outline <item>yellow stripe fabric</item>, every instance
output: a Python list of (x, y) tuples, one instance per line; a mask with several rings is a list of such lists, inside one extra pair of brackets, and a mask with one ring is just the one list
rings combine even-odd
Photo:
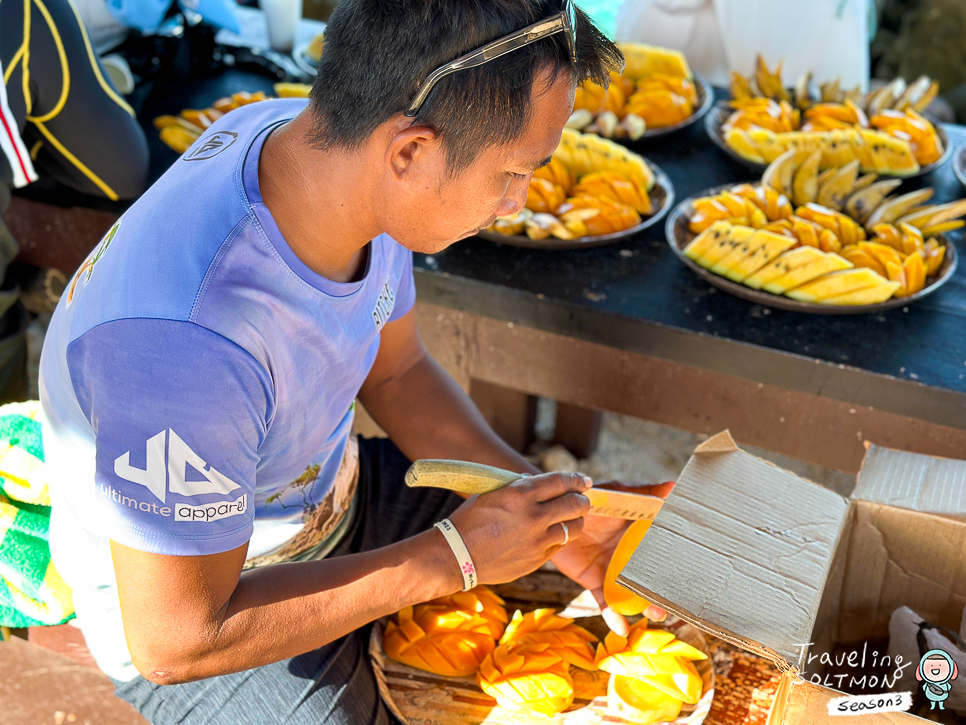
[(119, 96), (105, 79), (102, 74), (83, 22), (78, 12), (71, 1), (67, 1), (75, 15), (83, 37), (88, 56), (94, 73), (100, 85), (106, 94), (133, 117), (137, 116), (134, 111), (121, 96)]
[(37, 128), (54, 147), (69, 161), (94, 183), (97, 187), (101, 189), (110, 200), (115, 201), (119, 199), (118, 195), (110, 187), (85, 165), (78, 159), (64, 146), (52, 134), (42, 123), (34, 122), (34, 124)]
[(25, 44), (22, 44), (15, 55), (14, 55), (4, 73), (3, 81), (5, 85), (9, 82), (9, 79), (12, 74), (15, 67), (25, 54)]
[(31, 0), (24, 0), (24, 20), (23, 47), (24, 51), (22, 61), (22, 88), (27, 115), (32, 112), (32, 99), (29, 88), (29, 65), (31, 21)]
[(28, 115), (28, 120), (39, 122), (46, 122), (55, 117), (63, 108), (68, 98), (70, 86), (70, 75), (68, 61), (61, 37), (51, 15), (42, 0), (34, 0), (45, 20), (51, 33), (58, 52), (62, 74), (62, 88), (60, 98), (52, 110), (42, 116), (34, 118)]

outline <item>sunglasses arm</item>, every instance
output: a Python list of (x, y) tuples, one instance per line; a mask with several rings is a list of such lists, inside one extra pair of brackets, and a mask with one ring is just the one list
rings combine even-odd
[(565, 28), (563, 19), (559, 15), (531, 25), (508, 37), (494, 41), (433, 71), (421, 85), (404, 115), (413, 118), (418, 112), (436, 83), (445, 76), (467, 68), (478, 66), (559, 31)]

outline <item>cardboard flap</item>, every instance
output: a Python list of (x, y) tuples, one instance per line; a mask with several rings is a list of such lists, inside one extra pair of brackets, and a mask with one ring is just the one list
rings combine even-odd
[(622, 584), (698, 626), (776, 661), (779, 666), (801, 668), (827, 574), (848, 510), (848, 500), (738, 449), (728, 434), (719, 434), (696, 450), (652, 526), (618, 579)]
[(885, 448), (867, 444), (868, 448), (852, 498), (932, 514), (966, 518), (966, 461), (942, 458)]

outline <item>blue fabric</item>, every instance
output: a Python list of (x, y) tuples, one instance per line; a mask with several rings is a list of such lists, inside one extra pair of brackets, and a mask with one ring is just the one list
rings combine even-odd
[[(172, 0), (106, 0), (107, 7), (117, 20), (122, 24), (145, 33), (152, 33), (158, 31)], [(234, 0), (177, 0), (180, 8), (199, 13), (205, 21), (219, 27), (224, 27), (236, 33), (240, 32), (240, 26), (233, 10)]]
[(371, 241), (364, 278), (352, 283), (337, 283), (313, 273), (291, 250), (261, 198), (258, 183), (258, 158), (268, 132), (306, 107), (303, 99), (265, 101), (233, 111), (217, 122), (122, 216), (74, 277), (53, 316), (41, 359), (41, 396), (47, 420), (51, 493), (57, 504), (51, 520), (51, 549), (58, 568), (74, 590), (79, 620), (99, 666), (118, 680), (133, 676), (121, 630), (108, 539), (149, 553), (199, 555), (223, 552), (248, 542), (249, 559), (276, 551), (300, 533), (315, 512), (345, 509), (352, 497), (344, 477), (335, 485), (352, 425), (355, 398), (377, 355), (381, 327), (409, 311), (415, 300), (411, 253), (384, 234)]

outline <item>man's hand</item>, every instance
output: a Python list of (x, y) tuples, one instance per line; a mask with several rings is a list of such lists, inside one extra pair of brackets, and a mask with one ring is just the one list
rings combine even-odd
[[(631, 523), (623, 519), (588, 515), (584, 520), (583, 534), (553, 556), (552, 561), (561, 572), (590, 591), (600, 606), (605, 620), (612, 631), (625, 637), (629, 628), (624, 617), (607, 606), (603, 594), (603, 583), (608, 564), (623, 534)], [(669, 482), (657, 485), (631, 486), (612, 481), (598, 484), (598, 487), (666, 498), (674, 484)], [(658, 607), (651, 605), (643, 614), (651, 620), (663, 620), (667, 613)]]
[(589, 479), (579, 474), (569, 473), (549, 473), (524, 478), (498, 490), (470, 497), (449, 517), (465, 542), (473, 560), (480, 583), (501, 583), (514, 580), (537, 569), (559, 551), (564, 537), (560, 523), (565, 522), (573, 539), (580, 539), (591, 502), (583, 494), (591, 485)]

